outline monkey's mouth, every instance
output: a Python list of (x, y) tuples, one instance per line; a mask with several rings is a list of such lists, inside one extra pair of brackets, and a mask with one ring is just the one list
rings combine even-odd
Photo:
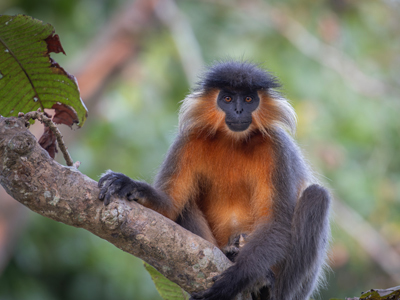
[(251, 121), (247, 121), (249, 122), (226, 122), (227, 125), (229, 129), (235, 132), (240, 132), (245, 130), (248, 129), (251, 123)]

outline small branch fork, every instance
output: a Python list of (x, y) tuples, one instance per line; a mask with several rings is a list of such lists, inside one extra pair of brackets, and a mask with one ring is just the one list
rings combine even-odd
[(29, 112), (25, 114), (24, 113), (20, 113), (19, 112), (18, 117), (23, 117), (26, 121), (28, 124), (30, 119), (36, 120), (37, 119), (38, 120), (46, 126), (50, 128), (51, 131), (55, 134), (59, 148), (62, 153), (68, 167), (69, 166), (74, 166), (75, 168), (79, 168), (80, 162), (73, 163), (73, 161), (66, 147), (61, 133), (57, 127), (53, 122), (51, 118), (46, 115), (46, 113), (42, 112), (40, 108), (37, 111)]

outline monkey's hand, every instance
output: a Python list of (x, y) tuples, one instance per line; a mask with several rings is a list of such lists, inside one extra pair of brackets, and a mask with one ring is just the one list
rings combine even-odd
[(247, 236), (247, 234), (246, 233), (242, 233), (229, 239), (228, 245), (225, 246), (222, 250), (225, 255), (233, 262), (234, 262), (240, 250), (245, 244), (245, 240)]
[(104, 205), (108, 205), (110, 202), (112, 196), (115, 195), (121, 198), (125, 198), (130, 201), (136, 201), (142, 204), (144, 203), (146, 197), (145, 196), (148, 185), (147, 183), (132, 180), (127, 176), (123, 174), (110, 171), (107, 171), (107, 173), (103, 175), (99, 181), (98, 186), (100, 189), (99, 199), (104, 201)]
[(230, 261), (234, 262), (236, 258), (239, 253), (240, 249), (234, 245), (228, 245), (223, 248), (222, 251), (225, 255)]

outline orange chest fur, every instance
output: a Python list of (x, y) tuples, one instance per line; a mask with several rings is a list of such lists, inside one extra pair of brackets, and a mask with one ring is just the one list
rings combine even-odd
[(196, 140), (191, 143), (188, 149), (188, 158), (198, 176), (205, 179), (205, 183), (197, 199), (197, 204), (204, 214), (219, 245), (223, 246), (227, 243), (230, 236), (245, 232), (251, 232), (254, 228), (254, 224), (258, 219), (269, 215), (271, 211), (272, 185), (271, 180), (271, 173), (273, 166), (273, 159), (270, 145), (263, 139), (256, 140), (249, 144), (235, 144), (217, 139), (213, 140)]

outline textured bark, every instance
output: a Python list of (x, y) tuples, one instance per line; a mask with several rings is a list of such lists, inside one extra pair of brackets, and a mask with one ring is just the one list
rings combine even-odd
[(86, 229), (113, 244), (117, 247), (142, 259), (152, 265), (170, 280), (176, 283), (189, 293), (202, 290), (212, 285), (212, 278), (232, 264), (217, 247), (184, 229), (172, 221), (155, 212), (136, 203), (114, 198), (111, 204), (106, 207), (98, 198), (99, 189), (96, 182), (83, 174), (73, 167), (65, 167), (53, 160), (38, 144), (34, 136), (29, 132), (23, 119), (13, 118), (5, 118), (0, 116), (0, 183), (12, 197), (32, 210), (44, 216), (69, 225)]
[(386, 289), (372, 289), (366, 292), (363, 292), (360, 298), (346, 298), (346, 300), (361, 300), (365, 299), (372, 300), (396, 300), (400, 299), (400, 286), (390, 288)]

